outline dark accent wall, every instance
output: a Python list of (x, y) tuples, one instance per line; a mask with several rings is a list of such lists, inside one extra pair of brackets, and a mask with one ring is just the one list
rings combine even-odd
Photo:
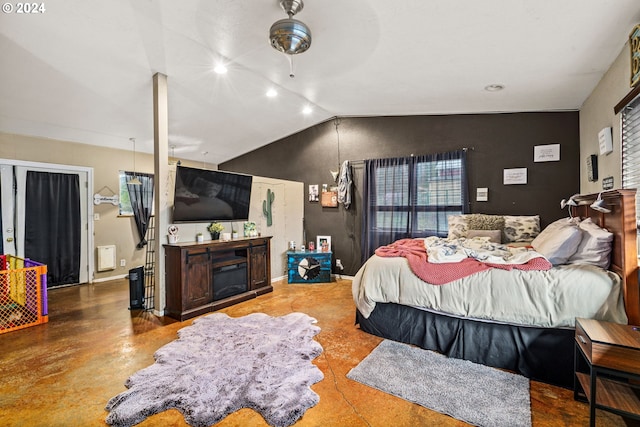
[[(268, 177), (305, 182), (305, 229), (307, 240), (315, 240), (316, 235), (331, 235), (334, 257), (342, 260), (345, 270), (339, 273), (354, 275), (360, 266), (361, 214), (363, 159), (395, 157), (443, 152), (468, 148), (468, 166), (470, 212), (477, 213), (520, 215), (540, 215), (543, 227), (554, 220), (566, 216), (566, 211), (560, 209), (560, 200), (578, 192), (580, 184), (579, 131), (579, 112), (535, 112), (529, 113), (348, 118), (340, 118), (322, 123), (219, 165), (219, 169)], [(330, 170), (337, 170), (339, 163), (345, 160), (353, 161), (354, 184), (352, 206), (347, 210), (341, 205), (337, 208), (323, 208), (319, 202), (308, 202), (308, 184), (333, 184)], [(533, 159), (534, 145), (561, 144), (561, 161), (536, 163)], [(503, 170), (508, 168), (528, 168), (528, 181), (527, 185), (503, 185)], [(489, 187), (489, 202), (475, 202), (477, 187)], [(337, 119), (339, 135), (335, 132)]]

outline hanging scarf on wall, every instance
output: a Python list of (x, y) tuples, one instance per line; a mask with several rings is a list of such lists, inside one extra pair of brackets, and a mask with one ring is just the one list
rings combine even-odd
[(351, 202), (351, 189), (353, 181), (351, 167), (348, 160), (345, 160), (342, 165), (340, 171), (338, 182), (338, 202), (344, 205), (345, 209), (349, 209)]

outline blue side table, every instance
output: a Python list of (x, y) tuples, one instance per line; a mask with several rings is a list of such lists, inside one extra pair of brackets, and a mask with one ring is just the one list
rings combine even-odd
[(314, 283), (331, 282), (331, 276), (332, 252), (298, 251), (287, 251), (288, 283)]

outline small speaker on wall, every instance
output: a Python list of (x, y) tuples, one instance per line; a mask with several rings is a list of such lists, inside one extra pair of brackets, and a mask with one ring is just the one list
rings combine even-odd
[(589, 155), (586, 160), (587, 172), (588, 180), (592, 182), (594, 182), (598, 180), (598, 166), (597, 162), (598, 158), (597, 155), (593, 154), (595, 155)]

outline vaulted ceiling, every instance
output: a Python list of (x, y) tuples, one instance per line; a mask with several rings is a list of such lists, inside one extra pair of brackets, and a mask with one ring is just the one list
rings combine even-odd
[[(19, 14), (15, 7), (0, 14), (0, 131), (129, 149), (134, 136), (139, 151), (153, 152), (152, 75), (159, 72), (168, 75), (170, 155), (217, 164), (336, 116), (407, 115), (569, 110), (578, 110), (624, 46), (632, 27), (640, 21), (640, 3), (636, 0), (404, 0), (304, 0), (304, 9), (294, 17), (308, 25), (314, 37), (309, 51), (293, 57), (294, 78), (290, 78), (289, 58), (270, 47), (267, 34), (272, 23), (286, 17), (277, 0), (58, 0), (40, 2), (44, 7), (39, 13)], [(221, 76), (212, 70), (219, 63), (225, 63), (229, 71)], [(502, 91), (486, 91), (488, 85), (504, 85)], [(269, 88), (278, 92), (276, 97), (265, 96)], [(311, 107), (311, 112), (303, 115), (302, 108)]]

